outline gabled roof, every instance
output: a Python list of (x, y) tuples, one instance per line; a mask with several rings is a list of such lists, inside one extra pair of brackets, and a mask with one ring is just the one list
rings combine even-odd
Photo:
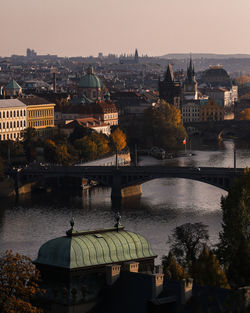
[(5, 89), (22, 89), (22, 87), (13, 79), (6, 85)]

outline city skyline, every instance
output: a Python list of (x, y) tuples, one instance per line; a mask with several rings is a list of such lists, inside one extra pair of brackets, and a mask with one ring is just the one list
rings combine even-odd
[(87, 1), (74, 0), (70, 2), (66, 0), (40, 1), (24, 0), (20, 1), (14, 1), (2, 3), (2, 12), (6, 12), (2, 17), (0, 24), (2, 29), (2, 44), (0, 50), (0, 55), (4, 57), (14, 54), (25, 55), (27, 47), (33, 49), (40, 54), (56, 54), (60, 56), (97, 56), (100, 51), (105, 55), (110, 53), (119, 54), (125, 53), (132, 54), (137, 47), (140, 55), (159, 56), (170, 53), (213, 53), (230, 54), (237, 53), (250, 54), (250, 43), (243, 38), (244, 30), (250, 26), (250, 22), (247, 15), (250, 8), (249, 0), (240, 0), (236, 2), (222, 0), (218, 1), (212, 0), (208, 2), (195, 0), (174, 2), (173, 0), (141, 0), (131, 1), (109, 0), (103, 1), (97, 0)]

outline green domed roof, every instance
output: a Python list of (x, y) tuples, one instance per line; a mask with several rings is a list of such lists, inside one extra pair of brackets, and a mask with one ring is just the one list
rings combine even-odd
[(66, 268), (70, 269), (86, 267), (98, 265), (102, 265), (119, 262), (135, 260), (151, 257), (156, 257), (152, 251), (149, 242), (141, 235), (131, 232), (125, 231), (122, 226), (117, 232), (116, 228), (77, 233), (77, 232), (70, 235), (53, 239), (43, 244), (39, 250), (37, 258), (34, 263)]
[(94, 74), (93, 69), (92, 67), (89, 67), (87, 74), (83, 76), (79, 83), (79, 87), (84, 88), (102, 88), (102, 83), (100, 79)]

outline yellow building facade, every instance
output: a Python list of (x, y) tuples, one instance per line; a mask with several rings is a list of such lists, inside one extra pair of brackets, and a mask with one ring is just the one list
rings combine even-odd
[(200, 121), (219, 121), (224, 120), (224, 110), (221, 106), (217, 104), (215, 100), (211, 98), (205, 105), (201, 106), (200, 111)]
[(27, 108), (27, 127), (31, 127), (35, 129), (41, 134), (45, 132), (47, 128), (53, 128), (54, 126), (54, 110), (55, 104), (51, 103), (50, 103), (45, 99), (38, 97), (27, 97), (19, 99), (26, 104)]

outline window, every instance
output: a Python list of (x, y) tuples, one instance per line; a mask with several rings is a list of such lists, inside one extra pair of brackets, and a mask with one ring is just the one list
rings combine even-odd
[(14, 111), (13, 114), (14, 118), (16, 115), (16, 111)]
[(12, 128), (12, 122), (10, 122), (10, 128)]
[(7, 111), (7, 118), (9, 118), (9, 111)]
[(10, 117), (12, 117), (12, 111), (10, 111)]
[(5, 112), (3, 112), (3, 118), (5, 118)]
[(19, 127), (19, 121), (17, 121), (17, 127)]
[(22, 127), (22, 121), (20, 121), (20, 127)]
[(5, 129), (5, 123), (3, 121), (3, 129)]
[(0, 113), (0, 119), (1, 117), (1, 111)]
[(24, 113), (23, 115), (26, 116), (26, 111), (24, 110), (23, 114)]
[(6, 123), (6, 127), (8, 130), (9, 126), (9, 122)]
[(13, 126), (15, 129), (16, 126), (16, 122), (14, 120), (14, 124)]
[(19, 117), (19, 110), (17, 110), (17, 117)]
[(20, 116), (22, 116), (22, 110), (20, 110)]
[(26, 123), (27, 122), (23, 121), (23, 125), (25, 128)]

